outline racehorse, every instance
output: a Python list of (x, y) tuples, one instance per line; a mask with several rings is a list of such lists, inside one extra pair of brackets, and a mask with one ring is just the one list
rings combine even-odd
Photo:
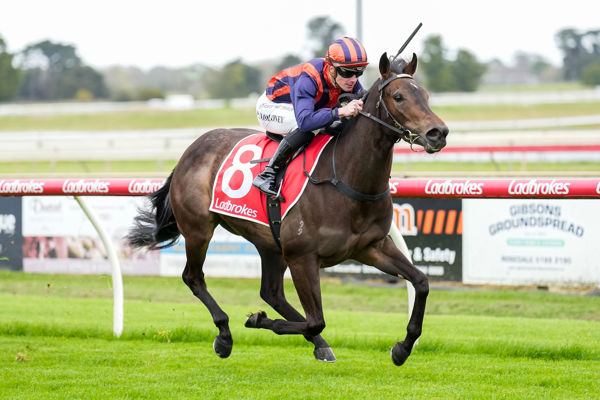
[[(379, 62), (380, 77), (367, 93), (361, 114), (348, 123), (335, 139), (335, 146), (326, 146), (313, 173), (313, 177), (325, 178), (333, 176), (358, 197), (329, 184), (307, 186), (301, 198), (290, 210), (280, 225), (280, 248), (268, 227), (241, 219), (209, 211), (213, 186), (218, 169), (235, 144), (247, 135), (260, 133), (249, 129), (216, 129), (204, 134), (188, 147), (164, 185), (150, 196), (152, 210), (141, 211), (127, 239), (133, 247), (160, 248), (174, 244), (181, 233), (185, 239), (186, 263), (182, 278), (193, 293), (208, 309), (219, 332), (213, 343), (213, 350), (224, 359), (231, 354), (233, 343), (227, 316), (207, 290), (203, 272), (203, 265), (210, 240), (217, 225), (245, 238), (254, 244), (261, 258), (261, 298), (285, 319), (270, 319), (263, 310), (251, 315), (246, 322), (247, 327), (268, 329), (278, 334), (300, 334), (314, 344), (314, 355), (317, 360), (333, 362), (336, 358), (321, 333), (325, 327), (320, 288), (320, 269), (335, 265), (349, 259), (373, 266), (387, 274), (411, 281), (416, 293), (413, 311), (408, 322), (406, 338), (392, 346), (391, 357), (396, 366), (404, 363), (421, 333), (426, 301), (429, 290), (427, 277), (400, 252), (388, 235), (391, 225), (393, 210), (388, 184), (392, 165), (394, 144), (401, 139), (423, 147), (428, 154), (439, 151), (446, 145), (447, 125), (428, 107), (428, 93), (413, 80), (418, 61), (414, 53), (410, 62), (391, 63), (385, 52)], [(305, 317), (286, 301), (283, 286), (283, 276), (288, 267)]]

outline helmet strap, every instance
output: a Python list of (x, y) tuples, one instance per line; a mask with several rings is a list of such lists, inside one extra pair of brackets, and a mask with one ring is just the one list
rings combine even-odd
[(332, 80), (335, 88), (337, 89), (341, 89), (336, 80), (337, 76), (337, 71), (333, 64), (329, 63), (328, 65), (329, 71), (328, 71), (330, 79)]

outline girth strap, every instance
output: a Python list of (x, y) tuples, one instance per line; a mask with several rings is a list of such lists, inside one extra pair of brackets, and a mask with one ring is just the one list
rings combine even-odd
[(343, 194), (355, 200), (363, 202), (372, 201), (376, 201), (387, 198), (390, 194), (389, 188), (384, 192), (375, 195), (367, 194), (362, 193), (355, 190), (350, 187), (343, 182), (335, 178), (330, 178), (319, 181), (316, 180), (310, 176), (308, 176), (309, 180), (316, 185), (328, 182), (330, 183)]
[(281, 204), (279, 198), (273, 198), (270, 196), (266, 196), (266, 208), (268, 220), (272, 235), (277, 245), (281, 249), (280, 237), (281, 223)]
[(306, 157), (303, 153), (303, 167), (304, 173), (308, 178), (311, 183), (317, 185), (325, 183), (331, 183), (338, 191), (354, 200), (363, 202), (370, 201), (376, 201), (384, 199), (390, 196), (390, 191), (389, 186), (385, 192), (377, 194), (367, 194), (356, 191), (337, 178), (335, 158), (337, 142), (341, 134), (336, 137), (332, 157), (333, 177), (321, 180), (317, 180), (310, 175), (306, 169), (305, 164)]

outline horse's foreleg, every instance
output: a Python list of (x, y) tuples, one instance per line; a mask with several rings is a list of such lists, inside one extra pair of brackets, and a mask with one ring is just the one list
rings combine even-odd
[(403, 278), (411, 282), (414, 287), (416, 292), (414, 305), (407, 328), (407, 334), (405, 340), (397, 343), (392, 349), (392, 359), (395, 365), (402, 365), (411, 353), (414, 344), (421, 334), (426, 302), (429, 291), (429, 287), (427, 277), (418, 269), (399, 251), (390, 238), (386, 236), (386, 238), (372, 245), (355, 259), (369, 265), (371, 265), (390, 275)]
[(220, 307), (207, 290), (206, 284), (202, 268), (210, 239), (210, 237), (199, 240), (195, 240), (192, 238), (186, 238), (186, 250), (187, 260), (185, 268), (182, 275), (183, 280), (193, 293), (208, 309), (219, 332), (213, 343), (213, 348), (217, 355), (222, 358), (228, 357), (231, 353), (233, 342), (229, 326), (229, 319), (226, 313)]
[[(260, 294), (262, 299), (266, 302), (283, 317), (288, 321), (301, 322), (306, 322), (306, 319), (287, 301), (284, 291), (283, 279), (285, 271), (287, 267), (281, 254), (261, 252), (262, 269)], [(332, 362), (336, 360), (331, 348), (321, 335), (311, 336), (305, 335), (306, 340), (314, 344), (314, 355), (317, 360)], [(253, 322), (264, 315), (255, 314), (249, 318), (248, 327), (254, 327)]]

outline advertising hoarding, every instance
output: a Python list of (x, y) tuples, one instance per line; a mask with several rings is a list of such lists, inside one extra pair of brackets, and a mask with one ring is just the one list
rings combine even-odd
[(543, 200), (463, 199), (464, 221), (464, 256), (463, 279), (464, 283), (517, 284), (569, 284), (600, 283), (600, 262), (598, 261), (596, 244), (600, 238), (600, 217), (597, 200)]
[(407, 199), (394, 198), (394, 222), (400, 230), (406, 243), (414, 265), (421, 270), (432, 280), (461, 281), (462, 277), (462, 238), (463, 228), (462, 224), (463, 214), (461, 200), (455, 199), (421, 199), (417, 198)]
[[(44, 273), (111, 274), (111, 268), (103, 245), (97, 233), (73, 197), (57, 196), (49, 197), (29, 196), (22, 198), (23, 216), (23, 268), (25, 272)], [(131, 226), (138, 207), (144, 204), (145, 199), (138, 197), (110, 197), (89, 197), (88, 203), (98, 216), (104, 228), (112, 240), (118, 255), (123, 274), (132, 275), (158, 275), (159, 269), (158, 251), (134, 251), (122, 240)]]

